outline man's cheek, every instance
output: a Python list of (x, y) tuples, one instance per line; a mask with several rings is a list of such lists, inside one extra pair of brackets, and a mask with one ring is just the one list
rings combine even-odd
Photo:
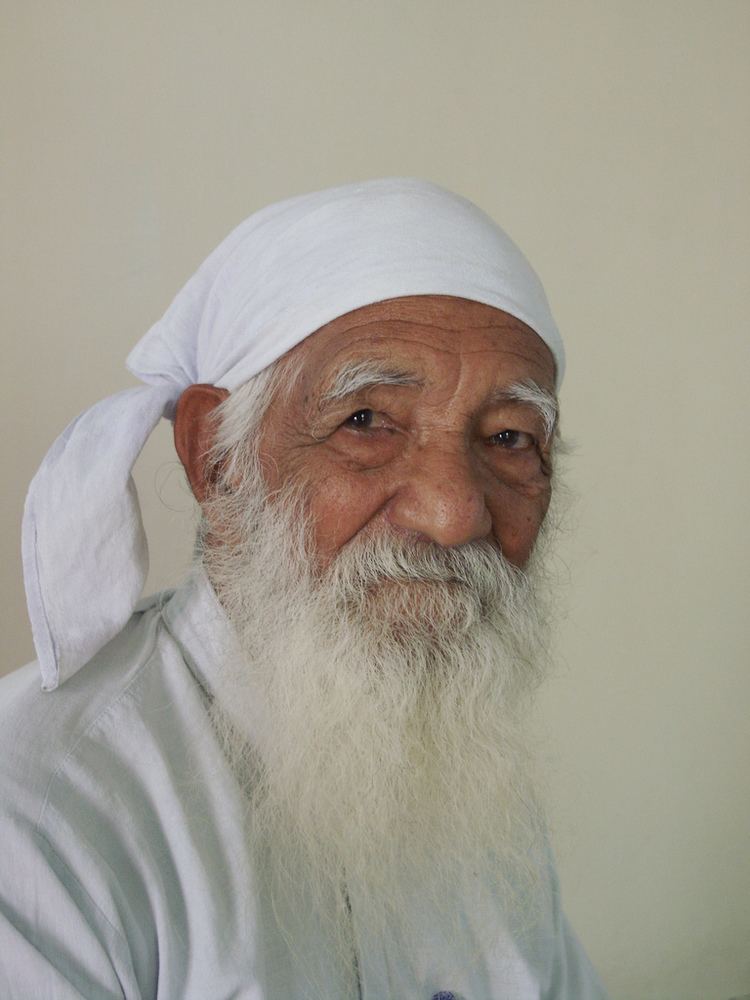
[(492, 507), (493, 533), (505, 557), (516, 566), (523, 567), (529, 559), (543, 522), (549, 503), (549, 492), (540, 492), (537, 496), (527, 499), (515, 497), (504, 502), (501, 498), (495, 498)]
[(380, 477), (361, 473), (333, 473), (320, 470), (317, 483), (308, 492), (308, 507), (317, 554), (323, 567), (376, 516), (387, 499), (387, 492)]

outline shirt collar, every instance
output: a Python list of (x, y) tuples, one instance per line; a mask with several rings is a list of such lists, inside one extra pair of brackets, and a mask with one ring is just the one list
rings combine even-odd
[(252, 699), (243, 700), (243, 717), (235, 719), (242, 731), (262, 753), (266, 741), (270, 736), (267, 715), (263, 708), (264, 699), (249, 664), (244, 666), (245, 657), (235, 630), (219, 600), (203, 566), (199, 564), (195, 566), (185, 583), (174, 592), (163, 608), (162, 615), (166, 627), (178, 644), (186, 664), (211, 699), (216, 698), (230, 717), (234, 716), (232, 704), (221, 703), (221, 674), (226, 667), (247, 670), (247, 685), (254, 687)]
[(169, 631), (180, 645), (189, 667), (203, 687), (210, 693), (214, 693), (218, 676), (223, 664), (240, 656), (241, 652), (236, 633), (224, 610), (202, 565), (196, 565), (183, 585), (176, 590), (163, 608), (163, 618)]

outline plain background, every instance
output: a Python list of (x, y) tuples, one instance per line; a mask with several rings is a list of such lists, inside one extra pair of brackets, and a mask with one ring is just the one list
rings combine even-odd
[[(2, 236), (3, 606), (4, 670), (33, 657), (22, 592), (18, 536), (24, 491), (47, 447), (77, 411), (133, 382), (122, 366), (126, 354), (212, 247), (240, 220), (266, 203), (299, 192), (378, 175), (423, 175), (469, 196), (507, 228), (540, 271), (567, 342), (569, 368), (562, 395), (565, 434), (575, 446), (566, 477), (578, 500), (558, 558), (566, 611), (559, 628), (560, 668), (541, 698), (539, 728), (566, 907), (615, 1000), (719, 1000), (750, 991), (750, 856), (748, 611), (748, 332), (750, 5), (746, 0), (578, 0), (574, 2), (279, 0), (271, 2), (103, 0), (19, 0), (4, 3)], [(151, 590), (178, 580), (189, 562), (193, 513), (164, 424), (146, 448), (137, 476), (152, 548)]]

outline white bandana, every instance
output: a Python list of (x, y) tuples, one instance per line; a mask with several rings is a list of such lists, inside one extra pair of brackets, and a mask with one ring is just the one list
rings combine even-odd
[(45, 690), (52, 690), (82, 666), (126, 624), (141, 593), (148, 567), (148, 551), (131, 470), (144, 444), (162, 415), (171, 419), (182, 390), (199, 381), (234, 390), (326, 323), (359, 307), (395, 297), (425, 294), (451, 295), (497, 307), (525, 322), (548, 345), (555, 359), (559, 386), (564, 368), (563, 346), (539, 279), (508, 236), (473, 204), (432, 184), (414, 179), (388, 179), (358, 183), (290, 199), (259, 211), (242, 223), (217, 247), (127, 358), (128, 369), (146, 384), (104, 399), (72, 422), (48, 452), (28, 491), (23, 524), (23, 564), (29, 612)]

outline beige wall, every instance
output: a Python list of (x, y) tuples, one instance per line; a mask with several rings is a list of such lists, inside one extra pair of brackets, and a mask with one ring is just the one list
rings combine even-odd
[[(560, 629), (561, 670), (543, 695), (539, 722), (550, 767), (550, 797), (567, 908), (616, 1000), (719, 1000), (750, 991), (749, 729), (747, 496), (748, 214), (750, 4), (743, 0), (575, 0), (461, 0), (317, 0), (145, 2), (141, 0), (16, 0), (4, 3), (7, 51), (0, 60), (8, 158), (3, 168), (3, 500), (2, 630), (7, 670), (32, 657), (21, 586), (18, 535), (24, 489), (49, 443), (77, 411), (131, 382), (122, 365), (126, 353), (212, 246), (241, 218), (273, 199), (347, 180), (389, 174), (425, 175), (467, 194), (508, 228), (539, 268), (568, 342), (569, 372), (563, 393), (566, 433), (576, 446), (567, 477), (578, 496), (574, 529), (563, 541), (560, 565), (567, 582), (569, 614)], [(175, 579), (189, 560), (191, 512), (164, 426), (148, 446), (137, 475), (152, 542), (152, 588)]]

